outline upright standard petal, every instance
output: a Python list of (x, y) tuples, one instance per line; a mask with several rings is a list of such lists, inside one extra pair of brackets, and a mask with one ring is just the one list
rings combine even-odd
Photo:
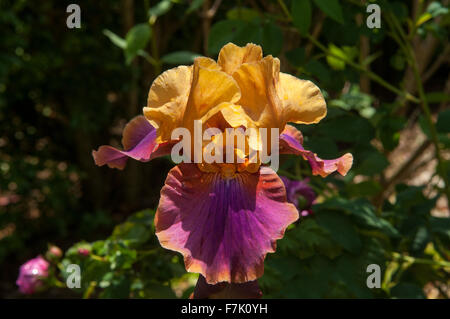
[(158, 131), (158, 142), (166, 142), (170, 140), (171, 134), (174, 129), (180, 126), (181, 121), (184, 114), (191, 85), (192, 77), (192, 66), (180, 66), (166, 71), (156, 78), (151, 87), (148, 96), (147, 107), (144, 107), (143, 112), (145, 116), (149, 121)]
[(96, 165), (101, 166), (106, 164), (111, 168), (123, 169), (125, 167), (128, 157), (145, 162), (157, 157), (165, 155), (170, 153), (171, 145), (170, 143), (158, 144), (156, 142), (157, 135), (154, 127), (148, 122), (144, 116), (137, 116), (126, 125), (123, 131), (122, 143), (125, 150), (119, 150), (111, 146), (104, 145), (100, 146), (98, 150), (92, 152)]
[(317, 123), (326, 116), (327, 110), (326, 103), (320, 90), (315, 84), (310, 81), (299, 79), (291, 75), (280, 72), (280, 76), (277, 89), (278, 89), (278, 94), (282, 102), (283, 108), (282, 115), (285, 122), (291, 122), (301, 124), (308, 124)]
[(262, 51), (261, 47), (252, 43), (247, 44), (245, 47), (240, 47), (232, 43), (228, 43), (220, 50), (218, 58), (218, 64), (222, 69), (225, 72), (231, 75), (240, 67), (243, 63), (256, 62), (262, 59)]
[(241, 91), (235, 80), (229, 75), (219, 70), (217, 64), (211, 59), (201, 57), (196, 59), (194, 63), (193, 77), (192, 84), (185, 113), (183, 119), (183, 126), (191, 130), (193, 126), (194, 120), (198, 120), (209, 111), (220, 104), (225, 102), (233, 104), (239, 100), (241, 95)]
[(293, 154), (300, 155), (310, 163), (314, 175), (318, 175), (325, 177), (337, 170), (341, 175), (345, 176), (353, 164), (353, 154), (347, 153), (336, 159), (328, 160), (324, 160), (320, 158), (314, 153), (303, 148), (301, 133), (295, 128), (287, 124), (285, 130), (280, 135), (280, 154)]
[(241, 283), (254, 280), (263, 274), (263, 264), (266, 253), (275, 251), (277, 239), (282, 238), (286, 227), (297, 220), (299, 216), (295, 206), (287, 202), (285, 189), (282, 181), (269, 167), (263, 167), (256, 174), (240, 173), (229, 179), (223, 179), (219, 173), (203, 173), (193, 164), (180, 164), (170, 171), (163, 188), (155, 219), (156, 233), (162, 246), (183, 254), (187, 271), (201, 273), (209, 284), (224, 282)]
[(237, 104), (241, 105), (253, 121), (256, 122), (258, 127), (263, 127), (268, 128), (275, 127), (279, 127), (279, 120), (282, 107), (281, 102), (278, 97), (276, 90), (276, 84), (279, 74), (279, 60), (271, 56), (267, 56), (259, 62), (253, 63), (247, 63), (243, 64), (233, 73), (233, 77), (238, 84), (241, 90), (241, 97)]

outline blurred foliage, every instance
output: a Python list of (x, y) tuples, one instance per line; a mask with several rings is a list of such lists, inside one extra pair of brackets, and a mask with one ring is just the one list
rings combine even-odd
[[(298, 179), (309, 177), (321, 203), (313, 206), (314, 214), (290, 227), (278, 245), (277, 253), (268, 255), (260, 283), (265, 297), (284, 298), (385, 298), (424, 297), (424, 286), (431, 283), (438, 289), (440, 298), (449, 295), (441, 288), (450, 284), (450, 225), (448, 212), (441, 217), (431, 214), (439, 198), (448, 196), (450, 134), (448, 44), (450, 15), (445, 1), (366, 1), (381, 5), (381, 29), (369, 29), (366, 25), (366, 3), (357, 0), (227, 1), (185, 0), (80, 2), (82, 29), (68, 29), (65, 25), (67, 1), (36, 2), (4, 0), (0, 3), (0, 176), (0, 263), (5, 269), (0, 290), (7, 297), (14, 289), (15, 275), (19, 265), (44, 249), (49, 241), (67, 249), (63, 260), (53, 266), (61, 271), (53, 285), (66, 279), (65, 266), (70, 263), (80, 264), (82, 271), (82, 288), (73, 290), (85, 297), (187, 298), (197, 277), (185, 272), (181, 256), (161, 248), (154, 234), (152, 209), (158, 204), (159, 191), (172, 164), (163, 157), (148, 164), (130, 163), (123, 172), (95, 167), (89, 152), (101, 144), (119, 145), (123, 124), (141, 111), (152, 80), (164, 70), (179, 64), (190, 64), (196, 56), (205, 55), (215, 58), (221, 47), (229, 41), (242, 46), (249, 42), (260, 44), (265, 53), (280, 57), (282, 71), (313, 81), (320, 87), (328, 103), (328, 116), (318, 125), (296, 125), (305, 136), (305, 146), (324, 158), (337, 157), (348, 151), (354, 155), (354, 165), (346, 177), (330, 176), (324, 179), (311, 175), (308, 165), (300, 158), (284, 157), (279, 174)], [(419, 166), (415, 157), (411, 163), (391, 156), (399, 147), (400, 137), (417, 123), (428, 140), (416, 157), (438, 146), (436, 172), (421, 186), (408, 185), (408, 175)], [(368, 264), (380, 264), (383, 278), (381, 288), (369, 289), (366, 284)], [(398, 174), (386, 174), (392, 165)], [(89, 255), (80, 254), (79, 248), (88, 249)]]

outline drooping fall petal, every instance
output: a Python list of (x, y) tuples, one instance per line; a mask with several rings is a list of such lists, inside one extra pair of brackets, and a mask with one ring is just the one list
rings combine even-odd
[(148, 122), (144, 116), (137, 116), (128, 123), (124, 128), (122, 142), (125, 150), (120, 150), (108, 145), (100, 146), (98, 150), (92, 152), (96, 165), (101, 166), (106, 164), (111, 168), (123, 169), (125, 167), (128, 157), (145, 162), (157, 157), (170, 153), (170, 149), (171, 144), (167, 143), (161, 144), (157, 144), (156, 141), (157, 136), (155, 128)]
[(291, 122), (299, 124), (308, 124), (317, 123), (326, 116), (327, 112), (326, 103), (320, 90), (312, 81), (297, 79), (299, 78), (281, 72), (278, 84), (278, 93), (283, 105), (282, 115), (285, 122)]
[(254, 280), (263, 275), (263, 262), (266, 254), (275, 251), (277, 239), (282, 238), (286, 227), (298, 219), (298, 212), (294, 205), (287, 202), (283, 182), (269, 167), (263, 167), (256, 173), (239, 173), (233, 178), (225, 179), (218, 173), (203, 173), (193, 164), (180, 164), (170, 171), (163, 188), (155, 219), (156, 233), (162, 246), (183, 254), (187, 271), (201, 273), (209, 284), (224, 282), (241, 283)]
[(318, 175), (325, 177), (335, 171), (338, 171), (341, 175), (345, 176), (353, 163), (353, 154), (347, 153), (336, 159), (328, 160), (324, 160), (320, 158), (314, 153), (303, 148), (301, 134), (297, 129), (287, 124), (285, 130), (280, 135), (280, 154), (291, 154), (300, 155), (309, 162), (312, 169), (313, 175)]

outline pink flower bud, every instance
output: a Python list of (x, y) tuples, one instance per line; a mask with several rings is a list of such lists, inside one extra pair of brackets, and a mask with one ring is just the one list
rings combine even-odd
[(19, 287), (19, 290), (24, 294), (33, 294), (37, 288), (42, 287), (43, 283), (43, 279), (48, 278), (48, 273), (49, 263), (45, 259), (40, 256), (35, 258), (28, 261), (20, 267), (19, 275), (16, 283)]
[(82, 255), (83, 256), (89, 256), (90, 252), (90, 250), (86, 248), (78, 248), (78, 254)]
[(62, 251), (59, 247), (55, 246), (51, 246), (48, 251), (47, 254), (51, 257), (55, 258), (59, 258), (62, 257)]

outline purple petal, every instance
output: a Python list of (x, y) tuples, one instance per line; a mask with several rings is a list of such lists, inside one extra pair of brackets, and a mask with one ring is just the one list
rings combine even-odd
[(101, 166), (106, 164), (111, 168), (123, 169), (124, 168), (129, 157), (139, 161), (146, 162), (154, 158), (170, 153), (171, 146), (169, 143), (159, 144), (156, 143), (157, 133), (155, 128), (146, 120), (144, 116), (138, 116), (131, 120), (124, 128), (122, 142), (125, 150), (120, 150), (113, 147), (104, 145), (100, 146), (98, 150), (92, 152), (96, 165)]
[(316, 195), (312, 188), (308, 185), (309, 179), (301, 180), (303, 181), (296, 180), (292, 180), (284, 176), (280, 176), (286, 188), (287, 197), (288, 201), (292, 203), (296, 206), (299, 206), (298, 200), (298, 196), (302, 196), (306, 199), (307, 203), (306, 207), (301, 207), (305, 209), (309, 209), (314, 202), (317, 196)]
[(312, 152), (304, 149), (302, 145), (303, 140), (299, 131), (295, 128), (287, 124), (285, 130), (280, 135), (280, 154), (291, 154), (300, 155), (310, 163), (312, 169), (313, 175), (318, 175), (325, 177), (335, 171), (338, 171), (341, 175), (345, 176), (353, 163), (353, 154), (347, 153), (337, 159), (327, 160), (322, 159)]
[(161, 197), (155, 219), (156, 233), (162, 246), (183, 254), (187, 271), (201, 273), (209, 284), (224, 282), (241, 283), (255, 280), (263, 274), (264, 268), (263, 262), (266, 254), (276, 250), (276, 240), (281, 239), (287, 226), (297, 220), (299, 215), (295, 206), (287, 202), (284, 185), (278, 176), (269, 167), (263, 167), (256, 173), (252, 174), (245, 172), (237, 174), (234, 178), (223, 179), (219, 173), (202, 173), (195, 164), (181, 164), (171, 169), (161, 192)]

